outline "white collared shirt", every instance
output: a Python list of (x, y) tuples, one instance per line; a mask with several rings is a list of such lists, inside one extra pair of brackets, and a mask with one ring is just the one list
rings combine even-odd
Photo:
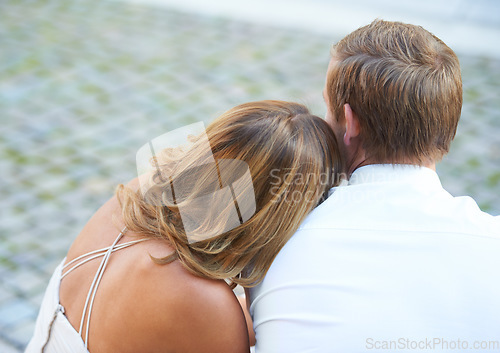
[(485, 340), (499, 342), (494, 352), (500, 351), (500, 216), (494, 217), (482, 212), (470, 197), (452, 197), (443, 189), (436, 173), (431, 169), (407, 165), (368, 165), (355, 171), (347, 185), (336, 187), (328, 199), (313, 211), (278, 255), (262, 283), (250, 291), (251, 308), (257, 340), (256, 353), (366, 352), (423, 351), (449, 351), (453, 345), (467, 345), (468, 352)]

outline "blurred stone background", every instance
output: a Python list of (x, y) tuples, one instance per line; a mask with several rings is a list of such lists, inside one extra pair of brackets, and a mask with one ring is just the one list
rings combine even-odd
[[(89, 0), (85, 1), (47, 0), (5, 0), (0, 2), (0, 301), (0, 353), (21, 352), (31, 336), (42, 295), (50, 275), (85, 222), (100, 205), (112, 195), (116, 185), (135, 177), (135, 152), (147, 141), (167, 131), (198, 121), (210, 122), (220, 113), (237, 104), (257, 99), (281, 99), (298, 101), (307, 105), (318, 115), (323, 116), (325, 111), (321, 93), (331, 45), (350, 31), (307, 28), (301, 23), (267, 20), (263, 23), (226, 11), (198, 11), (158, 0), (156, 4)], [(462, 48), (458, 52), (463, 69), (465, 103), (458, 133), (449, 155), (438, 167), (444, 185), (453, 195), (471, 195), (485, 212), (500, 214), (500, 59), (494, 51)], [(450, 18), (466, 19), (472, 28), (486, 24), (495, 34), (500, 27), (499, 19), (486, 10), (469, 13), (465, 2), (456, 2)], [(313, 6), (331, 6), (329, 2), (316, 0)], [(436, 2), (425, 1), (432, 13)], [(193, 0), (184, 2), (194, 7)], [(498, 47), (498, 41), (488, 45)]]

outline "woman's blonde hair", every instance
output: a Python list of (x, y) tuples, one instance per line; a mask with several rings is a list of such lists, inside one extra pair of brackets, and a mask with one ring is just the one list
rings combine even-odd
[[(178, 259), (192, 274), (211, 279), (225, 279), (233, 285), (239, 284), (246, 287), (254, 286), (262, 280), (277, 254), (297, 229), (308, 213), (325, 198), (329, 189), (337, 184), (342, 167), (335, 136), (325, 121), (311, 114), (305, 106), (295, 103), (268, 100), (242, 104), (226, 112), (207, 127), (206, 132), (211, 148), (209, 155), (201, 149), (201, 137), (194, 138), (193, 147), (188, 150), (164, 150), (154, 162), (171, 176), (155, 182), (148, 190), (147, 194), (119, 185), (116, 193), (122, 207), (122, 213), (127, 229), (143, 236), (164, 239), (175, 249), (174, 253), (162, 259), (152, 258), (157, 263), (166, 264)], [(186, 217), (181, 214), (180, 209), (196, 210), (201, 196), (206, 200), (217, 191), (235, 181), (244, 179), (245, 169), (252, 178), (249, 183), (228, 189), (238, 203), (228, 202), (225, 208), (215, 204), (207, 209), (199, 211), (211, 214), (212, 222), (200, 222), (198, 229), (215, 235), (193, 242), (186, 233)], [(230, 210), (236, 207), (240, 221), (236, 226), (228, 228)], [(241, 196), (248, 195), (249, 189), (255, 197), (255, 203), (249, 201), (247, 206), (243, 205)], [(243, 161), (246, 168), (241, 168), (242, 163), (225, 163), (223, 173), (219, 161)], [(187, 192), (178, 193), (179, 185)], [(212, 216), (218, 219), (215, 223)]]

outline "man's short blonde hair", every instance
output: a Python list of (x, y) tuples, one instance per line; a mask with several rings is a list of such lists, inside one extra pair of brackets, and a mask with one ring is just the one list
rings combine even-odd
[(419, 26), (395, 22), (378, 20), (351, 33), (332, 47), (332, 57), (335, 62), (329, 72), (327, 80), (327, 94), (333, 116), (340, 121), (344, 120), (343, 105), (348, 102), (360, 123), (363, 146), (369, 158), (380, 163), (412, 162), (419, 164), (438, 161), (448, 152), (450, 144), (455, 135), (462, 107), (462, 85), (459, 61), (454, 52), (436, 36)]

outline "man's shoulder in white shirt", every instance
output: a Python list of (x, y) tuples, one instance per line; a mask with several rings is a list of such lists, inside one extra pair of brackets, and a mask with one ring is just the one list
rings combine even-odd
[(443, 341), (459, 338), (470, 341), (496, 338), (500, 343), (500, 225), (500, 218), (483, 213), (471, 198), (452, 196), (443, 189), (435, 172), (427, 168), (401, 165), (372, 165), (358, 169), (351, 178), (349, 184), (335, 188), (330, 197), (313, 211), (278, 255), (262, 283), (251, 291), (251, 306), (257, 338), (257, 352), (358, 352), (369, 351), (391, 340), (400, 344), (397, 349), (425, 339), (439, 338)]

